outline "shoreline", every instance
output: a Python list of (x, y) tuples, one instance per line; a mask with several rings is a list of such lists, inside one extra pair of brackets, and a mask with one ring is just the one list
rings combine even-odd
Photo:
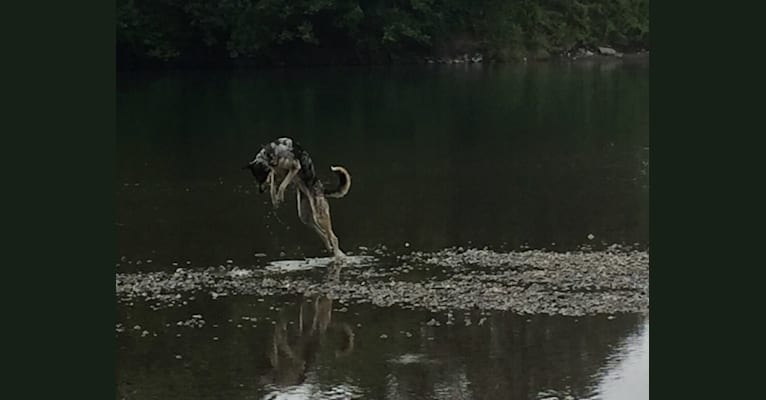
[(524, 315), (545, 315), (576, 316), (623, 313), (649, 313), (649, 253), (645, 251), (611, 249), (606, 251), (557, 253), (537, 250), (505, 253), (474, 249), (446, 249), (435, 253), (414, 253), (407, 255), (372, 255), (353, 256), (339, 274), (329, 266), (330, 259), (317, 259), (272, 261), (276, 269), (234, 266), (218, 268), (178, 269), (174, 272), (116, 273), (116, 292), (118, 303), (132, 307), (136, 302), (148, 304), (156, 310), (172, 307), (183, 307), (190, 296), (211, 301), (228, 296), (255, 296), (260, 298), (283, 295), (307, 295), (324, 294), (342, 302), (443, 312), (453, 310), (508, 311)]
[(611, 54), (599, 54), (593, 51), (585, 50), (581, 52), (579, 50), (549, 55), (544, 57), (534, 57), (530, 56), (511, 60), (501, 60), (486, 58), (479, 52), (470, 57), (467, 52), (460, 56), (442, 57), (421, 56), (413, 57), (408, 60), (402, 60), (383, 63), (325, 63), (321, 62), (293, 64), (279, 63), (265, 63), (254, 60), (242, 60), (236, 61), (228, 60), (219, 62), (166, 64), (148, 64), (140, 66), (126, 66), (119, 63), (116, 68), (117, 75), (144, 72), (185, 71), (200, 70), (243, 70), (247, 69), (268, 70), (342, 68), (365, 67), (370, 68), (391, 67), (447, 65), (452, 66), (485, 65), (520, 65), (532, 63), (551, 63), (570, 62), (574, 63), (591, 62), (615, 62), (619, 61), (634, 62), (645, 62), (650, 60), (650, 51), (644, 50)]

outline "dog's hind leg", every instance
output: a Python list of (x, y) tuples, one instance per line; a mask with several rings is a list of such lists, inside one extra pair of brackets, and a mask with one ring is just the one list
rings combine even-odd
[(305, 195), (301, 196), (301, 191), (297, 189), (298, 215), (301, 221), (306, 225), (312, 228), (320, 237), (328, 251), (332, 252), (332, 246), (327, 236), (320, 228), (315, 221), (313, 208), (308, 196)]
[(321, 197), (314, 203), (314, 221), (325, 234), (330, 242), (332, 254), (338, 259), (345, 257), (345, 254), (340, 250), (337, 236), (333, 232), (332, 227), (329, 204), (325, 198)]
[[(329, 205), (324, 197), (308, 197), (313, 227), (323, 240), (328, 251), (338, 258), (345, 255), (338, 250), (337, 239), (333, 233), (331, 228), (331, 224), (326, 223), (329, 219)], [(326, 217), (321, 216), (326, 213)]]

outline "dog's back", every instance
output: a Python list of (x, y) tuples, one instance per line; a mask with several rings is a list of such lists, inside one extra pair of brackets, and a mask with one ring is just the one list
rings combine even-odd
[(265, 145), (251, 162), (243, 168), (251, 169), (262, 193), (269, 172), (273, 172), (278, 175), (282, 175), (279, 170), (282, 162), (287, 161), (297, 160), (301, 168), (298, 175), (305, 186), (315, 195), (324, 195), (335, 198), (344, 197), (349, 190), (351, 182), (350, 175), (346, 168), (334, 166), (330, 169), (337, 174), (339, 179), (338, 187), (330, 190), (326, 190), (322, 181), (318, 178), (313, 161), (308, 152), (303, 149), (297, 142), (288, 137), (281, 137)]

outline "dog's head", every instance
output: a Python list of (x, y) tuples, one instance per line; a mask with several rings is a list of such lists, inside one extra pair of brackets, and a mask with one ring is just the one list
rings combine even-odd
[(259, 189), (260, 193), (264, 192), (270, 169), (267, 164), (260, 162), (257, 159), (253, 161), (242, 167), (242, 169), (249, 169), (255, 178), (257, 184)]

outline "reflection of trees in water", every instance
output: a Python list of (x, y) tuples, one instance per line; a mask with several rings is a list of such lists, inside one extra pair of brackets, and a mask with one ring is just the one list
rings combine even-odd
[(423, 337), (421, 346), (431, 361), (399, 365), (392, 369), (387, 379), (386, 398), (398, 399), (417, 398), (454, 398), (505, 399), (530, 398), (541, 392), (567, 393), (576, 398), (589, 395), (597, 383), (598, 374), (613, 353), (626, 337), (634, 334), (642, 327), (638, 316), (622, 316), (614, 320), (608, 320), (604, 317), (581, 318), (576, 323), (574, 318), (546, 317), (532, 317), (529, 323), (519, 316), (497, 317), (488, 320), (488, 327), (476, 329), (464, 328), (447, 331), (442, 327), (435, 330), (436, 340), (430, 342)]
[[(190, 317), (188, 308), (158, 312), (140, 308), (120, 309), (121, 320), (126, 320), (126, 312), (143, 328), (160, 333), (156, 338), (122, 335), (118, 341), (117, 374), (117, 392), (127, 398), (253, 398), (264, 394), (298, 389), (313, 395), (326, 395), (331, 392), (380, 399), (506, 399), (530, 398), (541, 392), (583, 397), (592, 393), (606, 369), (613, 368), (627, 338), (641, 333), (645, 322), (639, 315), (621, 315), (610, 321), (604, 316), (575, 318), (534, 316), (522, 317), (507, 313), (494, 313), (480, 325), (474, 315), (471, 326), (465, 327), (461, 313), (456, 314), (455, 325), (433, 327), (422, 324), (433, 316), (427, 312), (354, 305), (346, 312), (337, 312), (345, 306), (325, 296), (297, 299), (290, 297), (261, 302), (245, 297), (235, 297), (208, 303), (202, 313), (208, 321), (204, 329), (162, 329), (162, 325)], [(284, 301), (290, 301), (280, 312), (275, 324), (271, 325), (272, 306), (280, 307)], [(257, 318), (257, 322), (245, 320), (244, 316)], [(383, 332), (389, 336), (384, 340), (379, 337)]]

